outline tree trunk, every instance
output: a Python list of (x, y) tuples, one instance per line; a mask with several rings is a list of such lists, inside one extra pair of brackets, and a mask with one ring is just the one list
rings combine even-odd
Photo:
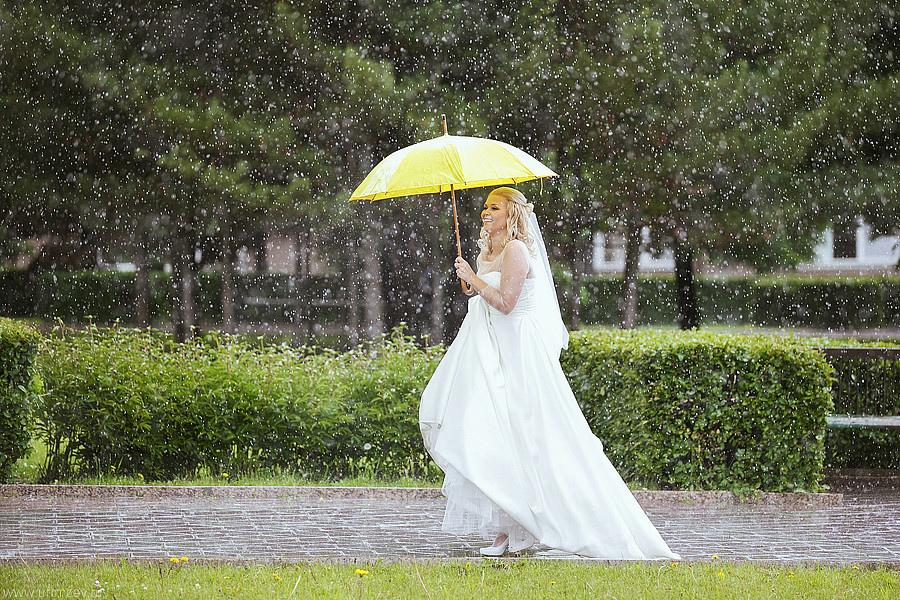
[(142, 328), (150, 326), (150, 294), (149, 275), (148, 252), (147, 247), (148, 241), (148, 237), (145, 225), (142, 218), (139, 227), (138, 242), (135, 257), (136, 268), (135, 289), (135, 305), (137, 326)]
[(344, 268), (345, 277), (349, 282), (349, 289), (347, 293), (347, 301), (348, 323), (347, 328), (350, 346), (354, 347), (359, 344), (361, 331), (360, 320), (360, 280), (362, 276), (358, 267), (360, 259), (360, 245), (356, 239), (350, 239), (347, 246), (348, 250), (345, 260), (343, 262), (345, 266), (354, 265), (354, 268)]
[(626, 226), (625, 262), (623, 275), (621, 329), (632, 329), (636, 327), (637, 321), (638, 289), (638, 276), (639, 260), (642, 244), (642, 222), (637, 212), (631, 211)]
[(196, 251), (198, 246), (196, 232), (193, 227), (189, 227), (185, 234), (187, 252), (185, 258), (185, 273), (186, 279), (182, 287), (182, 301), (186, 317), (187, 330), (190, 339), (194, 338), (199, 322), (199, 308), (196, 301), (197, 275), (199, 268), (196, 258)]
[(444, 343), (445, 304), (445, 286), (446, 274), (453, 259), (444, 255), (442, 242), (441, 219), (440, 214), (435, 210), (429, 215), (429, 233), (431, 240), (431, 280), (430, 343), (435, 344)]
[(268, 270), (267, 249), (266, 242), (267, 242), (265, 234), (258, 234), (253, 237), (252, 242), (255, 258), (255, 268), (256, 272), (263, 273)]
[(235, 333), (235, 289), (234, 278), (236, 254), (231, 221), (226, 219), (223, 229), (223, 250), (221, 299), (223, 314), (223, 332), (230, 334)]
[(310, 249), (310, 232), (303, 230), (302, 225), (297, 228), (295, 238), (295, 274), (291, 281), (295, 281), (293, 319), (297, 329), (295, 336), (296, 342), (309, 342), (312, 336), (312, 317), (314, 313), (310, 304), (312, 300), (309, 281), (310, 269), (309, 253)]
[(365, 311), (364, 322), (364, 334), (367, 339), (376, 339), (384, 333), (384, 303), (382, 289), (382, 270), (381, 265), (382, 229), (381, 222), (372, 214), (368, 214), (369, 222), (368, 230), (363, 238), (361, 247), (363, 266), (363, 298)]
[(570, 312), (568, 328), (573, 331), (579, 329), (580, 325), (580, 304), (581, 282), (582, 272), (578, 257), (578, 251), (576, 247), (574, 257), (570, 290), (570, 299), (569, 297)]
[(674, 231), (674, 246), (676, 289), (678, 314), (677, 319), (679, 327), (684, 330), (700, 327), (700, 312), (696, 292), (693, 270), (693, 254), (687, 239), (687, 230), (683, 227), (676, 227)]
[(185, 329), (185, 321), (181, 299), (181, 291), (183, 282), (184, 262), (184, 255), (183, 240), (178, 232), (170, 239), (169, 248), (169, 258), (172, 269), (171, 276), (171, 314), (173, 334), (177, 342), (183, 342), (187, 337)]
[(189, 227), (183, 227), (177, 232), (172, 241), (171, 257), (173, 269), (172, 278), (174, 291), (173, 298), (173, 329), (176, 341), (183, 342), (194, 337), (195, 331), (196, 319), (194, 257), (195, 247)]
[(592, 238), (589, 236), (579, 235), (574, 242), (574, 254), (570, 304), (571, 310), (568, 326), (570, 330), (579, 330), (581, 321), (580, 306), (582, 277), (589, 271), (591, 264)]

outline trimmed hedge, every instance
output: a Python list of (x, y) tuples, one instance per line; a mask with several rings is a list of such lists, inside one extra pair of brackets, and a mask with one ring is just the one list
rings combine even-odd
[[(817, 328), (847, 329), (869, 327), (900, 327), (900, 278), (875, 276), (850, 278), (790, 275), (775, 277), (697, 277), (697, 290), (703, 322), (709, 324), (752, 324), (762, 326), (797, 326)], [(12, 317), (28, 317), (52, 321), (59, 319), (71, 324), (91, 322), (99, 324), (135, 324), (134, 304), (135, 274), (98, 271), (45, 273), (31, 281), (23, 270), (0, 270), (0, 314)], [(299, 293), (291, 290), (289, 274), (266, 273), (235, 276), (237, 318), (241, 321), (282, 323), (290, 320), (289, 308), (276, 304), (242, 304), (243, 297), (293, 298)], [(614, 325), (619, 323), (621, 278), (606, 276), (590, 276), (582, 279), (581, 306), (583, 323)], [(674, 280), (672, 276), (652, 275), (639, 278), (639, 325), (673, 324), (676, 320), (676, 297)], [(203, 322), (219, 322), (222, 318), (221, 293), (221, 273), (203, 272), (198, 275), (197, 305)], [(171, 275), (155, 271), (151, 276), (151, 321), (162, 325), (171, 319)], [(331, 300), (344, 293), (341, 282), (331, 276), (314, 276), (305, 280), (302, 297)], [(338, 322), (345, 317), (339, 305), (311, 307), (313, 321)], [(556, 276), (562, 298), (569, 298), (570, 276), (560, 271)], [(569, 310), (569, 301), (562, 301), (563, 311)]]
[(900, 431), (894, 430), (879, 430), (844, 428), (842, 429), (829, 429), (825, 439), (825, 446), (826, 454), (824, 466), (830, 468), (865, 469), (879, 469), (900, 470)]
[[(135, 273), (108, 271), (50, 272), (31, 278), (24, 270), (0, 270), (0, 314), (11, 317), (25, 317), (53, 321), (60, 319), (67, 324), (85, 324), (89, 322), (101, 325), (136, 324)], [(335, 299), (340, 286), (336, 277), (319, 275), (306, 278), (302, 283), (306, 288), (301, 292), (291, 290), (291, 275), (276, 273), (235, 274), (235, 305), (238, 320), (253, 323), (286, 323), (291, 321), (290, 308), (282, 304), (243, 304), (242, 299), (246, 297), (292, 299), (302, 292), (303, 297), (325, 300)], [(202, 322), (221, 323), (223, 313), (221, 300), (222, 286), (221, 272), (210, 271), (197, 274), (196, 304)], [(150, 275), (150, 314), (153, 325), (160, 325), (171, 321), (172, 299), (171, 274), (153, 271)], [(344, 317), (339, 307), (313, 306), (311, 316), (324, 322), (334, 322)]]
[[(777, 277), (697, 277), (697, 292), (703, 322), (707, 324), (751, 324), (761, 326), (791, 326), (829, 329), (851, 329), (875, 327), (900, 327), (900, 278), (878, 276), (849, 278), (790, 275)], [(581, 317), (585, 324), (617, 325), (620, 318), (621, 277), (594, 276), (582, 278)], [(672, 276), (651, 275), (639, 277), (638, 325), (659, 325), (676, 323), (677, 313), (675, 282)], [(560, 279), (560, 292), (567, 297), (569, 281), (564, 277)], [(569, 310), (568, 302), (563, 302), (563, 310)]]
[[(68, 330), (47, 339), (38, 364), (47, 388), (38, 407), (39, 433), (48, 444), (47, 481), (113, 471), (159, 479), (193, 475), (200, 470), (239, 472), (265, 468), (281, 468), (314, 477), (346, 476), (363, 472), (383, 477), (430, 476), (437, 474), (423, 449), (417, 419), (420, 394), (442, 354), (442, 348), (421, 349), (401, 333), (346, 353), (284, 347), (252, 348), (228, 337), (214, 335), (183, 345), (148, 331), (90, 329), (77, 335)], [(816, 489), (822, 464), (825, 418), (831, 407), (831, 366), (807, 342), (775, 336), (731, 336), (718, 334), (599, 331), (574, 333), (561, 361), (589, 422), (625, 479), (663, 488), (789, 491)]]
[(364, 472), (383, 477), (425, 476), (433, 469), (421, 443), (416, 410), (423, 389), (439, 359), (441, 348), (422, 350), (401, 333), (346, 353), (284, 347), (251, 348), (232, 338), (215, 335), (188, 344), (174, 344), (166, 338), (147, 331), (131, 330), (100, 331), (91, 327), (84, 335), (67, 331), (46, 341), (40, 360), (40, 372), (47, 390), (38, 409), (39, 433), (49, 446), (45, 481), (99, 473), (140, 474), (151, 480), (194, 475), (202, 468), (238, 472), (264, 468), (282, 468), (315, 477), (339, 476)]
[(833, 329), (858, 329), (892, 325), (892, 315), (885, 315), (885, 280), (881, 278), (850, 278), (839, 280), (810, 277), (806, 278), (763, 279), (754, 282), (756, 303), (755, 323), (764, 326), (784, 326), (813, 327)]
[(773, 336), (735, 336), (688, 332), (655, 333), (651, 332), (585, 331), (574, 333), (562, 359), (563, 366), (587, 419), (605, 445), (607, 453), (625, 479), (665, 489), (718, 489), (782, 491), (816, 491), (823, 462), (823, 442), (826, 420), (831, 407), (832, 368), (821, 354), (796, 339)]
[(33, 381), (33, 367), (40, 339), (38, 334), (28, 326), (8, 319), (0, 318), (0, 482), (6, 481), (10, 476), (14, 463), (26, 455), (31, 439), (32, 426), (31, 403), (35, 389)]

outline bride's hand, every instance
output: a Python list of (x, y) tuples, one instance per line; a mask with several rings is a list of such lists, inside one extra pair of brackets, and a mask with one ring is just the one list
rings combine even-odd
[(461, 257), (457, 257), (454, 264), (457, 276), (464, 281), (471, 284), (475, 277), (475, 273), (467, 261)]

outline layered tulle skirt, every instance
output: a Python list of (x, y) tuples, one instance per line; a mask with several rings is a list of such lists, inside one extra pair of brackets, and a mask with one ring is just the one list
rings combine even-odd
[(578, 406), (556, 356), (546, 349), (536, 322), (527, 310), (527, 303), (508, 316), (491, 309), (480, 297), (470, 300), (469, 312), (458, 334), (425, 389), (420, 406), (420, 423), (426, 448), (445, 474), (443, 492), (448, 501), (442, 529), (458, 535), (478, 534), (490, 541), (501, 531), (510, 534), (510, 550), (517, 551), (538, 543), (575, 554), (608, 559), (640, 559), (677, 558), (670, 550), (605, 455), (600, 440), (593, 435)]

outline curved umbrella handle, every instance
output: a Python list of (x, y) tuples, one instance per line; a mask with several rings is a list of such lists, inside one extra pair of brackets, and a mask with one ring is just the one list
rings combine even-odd
[(474, 288), (471, 287), (468, 283), (461, 279), (460, 278), (460, 282), (462, 289), (462, 291), (468, 296), (470, 296), (474, 294)]
[[(458, 252), (458, 256), (461, 257), (461, 245), (458, 226), (457, 212), (455, 198), (455, 193), (453, 185), (451, 184), (450, 189), (453, 215), (456, 240)], [(474, 294), (474, 289), (468, 284), (460, 278), (460, 282), (462, 290), (468, 297)], [(445, 134), (446, 132), (446, 122), (445, 125)]]

